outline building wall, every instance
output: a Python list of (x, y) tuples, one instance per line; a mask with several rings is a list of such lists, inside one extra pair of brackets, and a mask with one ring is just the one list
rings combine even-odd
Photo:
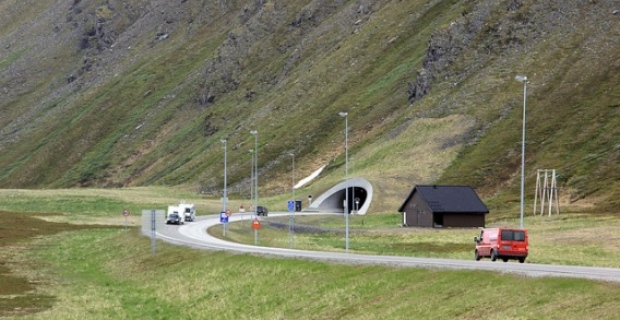
[(414, 194), (404, 208), (403, 217), (403, 225), (407, 226), (411, 226), (432, 227), (433, 225), (432, 212), (426, 203), (421, 197), (418, 193), (414, 193)]
[(485, 227), (485, 214), (464, 214), (466, 213), (455, 214), (445, 213), (443, 216), (443, 227)]
[[(435, 227), (432, 211), (425, 201), (417, 194), (414, 194), (410, 201), (405, 205), (403, 215), (403, 225), (413, 227)], [(473, 214), (461, 213), (443, 213), (442, 226), (445, 227), (485, 227), (485, 214), (471, 213)]]

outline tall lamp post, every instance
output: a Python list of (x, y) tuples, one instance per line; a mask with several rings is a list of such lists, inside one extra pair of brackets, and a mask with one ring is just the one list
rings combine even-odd
[(226, 212), (227, 208), (227, 204), (228, 200), (227, 195), (227, 139), (222, 139), (221, 141), (224, 145), (224, 186), (223, 207), (223, 211)]
[(295, 247), (294, 246), (294, 225), (296, 208), (295, 191), (295, 154), (293, 153), (289, 153), (289, 154), (292, 158), (292, 193), (293, 211), (291, 215), (289, 217), (289, 243), (291, 248)]
[(255, 139), (254, 158), (254, 162), (255, 162), (254, 166), (255, 170), (254, 179), (254, 191), (255, 195), (254, 199), (255, 203), (254, 207), (254, 211), (255, 213), (258, 207), (258, 154), (258, 131), (256, 130), (252, 130), (251, 129), (250, 134), (254, 135)]
[(348, 187), (347, 183), (348, 177), (348, 112), (339, 112), (339, 116), (344, 117), (345, 119), (345, 203), (344, 207), (345, 221), (345, 251), (348, 252), (349, 250), (349, 206)]
[(515, 80), (523, 83), (523, 116), (522, 131), (521, 166), (521, 172), (520, 209), (520, 228), (524, 228), (524, 190), (525, 152), (525, 143), (526, 121), (526, 103), (527, 81), (527, 76), (521, 75), (516, 75)]
[[(226, 215), (227, 207), (227, 200), (228, 202), (227, 195), (227, 139), (221, 139), (221, 141), (224, 145), (224, 184), (222, 204), (223, 204), (223, 208), (222, 212)], [(223, 236), (226, 236), (227, 223), (223, 223), (222, 225), (223, 231)]]
[[(250, 190), (250, 206), (253, 206), (254, 192), (254, 150), (250, 148), (249, 152), (251, 156), (251, 171)], [(251, 215), (251, 218), (253, 218), (253, 212)]]

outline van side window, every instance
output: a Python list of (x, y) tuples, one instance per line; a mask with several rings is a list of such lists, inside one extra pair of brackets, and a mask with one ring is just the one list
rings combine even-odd
[(525, 241), (525, 232), (521, 231), (515, 231), (514, 234), (514, 241)]
[(502, 240), (507, 240), (511, 241), (513, 238), (513, 232), (510, 230), (501, 230), (501, 232), (500, 236)]
[(502, 230), (501, 233), (501, 238), (502, 240), (513, 241), (525, 241), (525, 233), (524, 231), (512, 230)]

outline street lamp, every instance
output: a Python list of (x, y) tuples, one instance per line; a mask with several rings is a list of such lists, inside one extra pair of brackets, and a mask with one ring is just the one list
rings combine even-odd
[(250, 134), (254, 135), (255, 139), (254, 157), (255, 165), (254, 184), (255, 182), (254, 189), (255, 196), (254, 198), (255, 204), (254, 209), (255, 213), (258, 208), (258, 202), (259, 204), (258, 197), (258, 141), (258, 131), (256, 130), (252, 130), (251, 129)]
[(348, 112), (339, 112), (339, 116), (344, 117), (345, 119), (345, 203), (344, 207), (345, 221), (345, 251), (348, 252), (349, 250), (349, 206), (348, 187), (347, 183), (348, 177)]
[(295, 191), (295, 154), (293, 153), (289, 153), (289, 154), (292, 158), (292, 197), (293, 211), (291, 215), (289, 217), (289, 243), (291, 248), (295, 247), (294, 246), (294, 225), (296, 208)]
[(227, 208), (227, 200), (228, 202), (227, 193), (227, 139), (222, 139), (221, 141), (224, 145), (224, 190), (223, 207), (223, 211), (226, 212)]
[(289, 154), (292, 158), (292, 199), (295, 200), (295, 154), (293, 153), (289, 153)]
[(525, 143), (526, 121), (526, 103), (527, 81), (527, 76), (517, 75), (514, 79), (523, 83), (524, 88), (523, 93), (523, 113), (522, 134), (521, 167), (521, 174), (520, 207), (520, 228), (524, 227), (524, 186), (525, 154)]
[[(251, 171), (250, 190), (250, 206), (253, 206), (254, 191), (254, 150), (250, 148), (249, 152), (251, 155)], [(252, 214), (251, 213), (253, 219), (253, 212)]]

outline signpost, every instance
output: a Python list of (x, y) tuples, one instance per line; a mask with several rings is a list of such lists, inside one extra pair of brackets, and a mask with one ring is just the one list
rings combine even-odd
[(226, 227), (229, 221), (230, 211), (228, 210), (226, 211), (221, 211), (220, 214), (220, 221), (223, 225), (223, 235), (225, 238), (226, 234)]
[[(141, 214), (140, 229), (142, 234), (146, 236), (150, 236), (151, 240), (151, 250), (154, 254), (156, 250), (156, 244), (157, 234), (158, 230), (162, 230), (165, 218), (165, 210), (146, 209), (142, 209)], [(127, 210), (123, 211), (123, 215), (128, 215), (131, 213)]]
[(156, 249), (156, 210), (151, 210), (151, 245), (152, 253), (155, 253)]
[(126, 208), (123, 212), (123, 216), (125, 217), (125, 229), (127, 228), (128, 220), (127, 222), (128, 218), (129, 214), (130, 216), (130, 211), (127, 209)]
[(255, 233), (255, 246), (258, 245), (258, 231), (261, 227), (261, 224), (258, 218), (254, 218), (253, 222), (252, 223), (252, 228), (254, 229)]
[(292, 214), (289, 215), (289, 230), (288, 237), (289, 247), (292, 248), (294, 247), (294, 214), (296, 210), (296, 201), (294, 200), (289, 200), (287, 204), (288, 211)]

